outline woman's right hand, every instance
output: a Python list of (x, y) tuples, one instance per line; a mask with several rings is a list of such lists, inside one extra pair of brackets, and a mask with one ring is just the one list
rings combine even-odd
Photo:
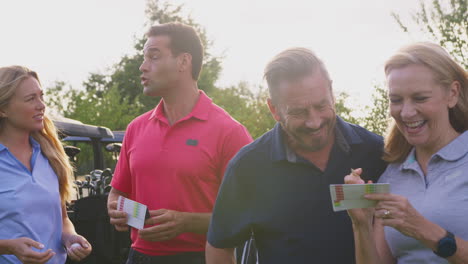
[[(356, 209), (351, 209), (347, 210), (348, 213), (352, 221), (354, 226), (360, 226), (365, 225), (368, 227), (372, 226), (372, 221), (374, 212), (374, 208), (354, 208)], [(345, 176), (344, 179), (345, 184), (365, 184), (364, 180), (360, 177), (362, 171), (361, 167), (357, 169), (351, 169), (351, 174)], [(372, 184), (372, 181), (367, 182)]]
[(43, 249), (45, 247), (42, 244), (29, 238), (22, 237), (15, 239), (9, 239), (7, 243), (8, 247), (8, 253), (16, 256), (22, 263), (29, 264), (41, 264), (45, 263), (52, 258), (56, 254), (50, 249), (43, 252), (38, 252), (33, 250), (32, 247), (39, 249)]

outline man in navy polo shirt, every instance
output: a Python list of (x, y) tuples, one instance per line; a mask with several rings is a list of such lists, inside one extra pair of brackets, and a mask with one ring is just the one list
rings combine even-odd
[(265, 74), (270, 94), (268, 105), (273, 116), (278, 123), (274, 128), (252, 143), (242, 149), (230, 162), (217, 198), (209, 229), (206, 253), (208, 264), (234, 263), (233, 249), (254, 234), (260, 263), (323, 263), (344, 264), (355, 263), (352, 224), (346, 212), (333, 212), (328, 185), (343, 183), (343, 177), (349, 173), (351, 168), (363, 168), (365, 180), (376, 181), (387, 165), (381, 159), (383, 147), (383, 139), (359, 126), (347, 123), (336, 115), (334, 97), (332, 91), (332, 82), (322, 61), (309, 50), (302, 48), (287, 49), (277, 55), (266, 67)]

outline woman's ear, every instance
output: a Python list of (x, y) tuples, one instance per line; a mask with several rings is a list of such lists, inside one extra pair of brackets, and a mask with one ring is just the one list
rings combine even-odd
[(448, 104), (449, 108), (453, 108), (457, 103), (459, 98), (460, 88), (461, 84), (457, 81), (453, 81), (449, 88), (448, 95)]

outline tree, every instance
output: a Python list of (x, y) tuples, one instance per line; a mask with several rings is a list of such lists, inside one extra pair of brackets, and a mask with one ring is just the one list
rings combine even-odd
[(359, 119), (354, 117), (352, 111), (353, 113), (353, 109), (349, 108), (346, 104), (349, 98), (349, 94), (345, 92), (341, 91), (340, 93), (339, 91), (335, 99), (335, 106), (336, 114), (349, 123), (357, 124), (361, 123)]
[(374, 84), (374, 91), (372, 95), (372, 106), (369, 111), (369, 113), (361, 122), (363, 126), (370, 131), (380, 135), (385, 135), (390, 121), (389, 110), (389, 102), (387, 92), (382, 85)]
[[(142, 50), (147, 37), (143, 36), (135, 41), (135, 50), (134, 55), (124, 55), (118, 63), (111, 68), (108, 74), (91, 73), (88, 78), (83, 84), (84, 90), (73, 89), (62, 82), (58, 82), (47, 89), (48, 105), (66, 117), (74, 118), (86, 123), (107, 126), (112, 129), (124, 129), (127, 123), (137, 116), (155, 107), (159, 99), (143, 95), (140, 80), (141, 73), (139, 67), (143, 59)], [(207, 40), (206, 32), (202, 26), (194, 22), (192, 18), (180, 16), (182, 5), (175, 6), (167, 2), (162, 2), (158, 0), (148, 0), (146, 11), (148, 18), (148, 24), (154, 24), (170, 22), (181, 22), (193, 26), (198, 33), (204, 46), (204, 57), (203, 68), (198, 83), (198, 87), (208, 93), (216, 89), (215, 83), (219, 76), (221, 69), (220, 58), (210, 54), (209, 49), (212, 43)], [(124, 107), (128, 107), (127, 111)]]
[[(135, 55), (126, 55), (116, 64), (108, 75), (92, 73), (84, 85), (87, 91), (98, 91), (97, 96), (101, 96), (104, 91), (111, 89), (111, 87), (116, 87), (124, 97), (128, 98), (129, 102), (139, 104), (141, 108), (139, 112), (142, 113), (154, 108), (159, 100), (154, 98), (142, 95), (142, 88), (140, 82), (140, 74), (139, 67), (143, 60), (142, 50), (147, 37), (143, 36), (136, 40), (134, 47), (136, 52)], [(170, 22), (179, 22), (190, 25), (195, 28), (201, 39), (204, 47), (204, 54), (203, 67), (198, 82), (199, 89), (209, 92), (215, 89), (215, 84), (221, 71), (221, 63), (220, 58), (212, 55), (209, 51), (212, 44), (207, 38), (205, 29), (190, 17), (181, 16), (183, 5), (176, 6), (166, 2), (162, 2), (158, 0), (147, 0), (147, 7), (145, 12), (148, 18), (148, 25), (167, 23)]]
[[(108, 127), (113, 130), (122, 130), (136, 116), (153, 108), (157, 103), (158, 99), (143, 95), (139, 77), (140, 75), (139, 67), (142, 61), (142, 52), (145, 41), (145, 36), (135, 40), (135, 51), (133, 55), (126, 55), (105, 74), (91, 73), (88, 78), (83, 84), (85, 90), (67, 89), (65, 83), (58, 83), (47, 91), (49, 105), (59, 110), (64, 116), (76, 119), (85, 123)], [(237, 85), (222, 89), (216, 88), (215, 83), (219, 76), (221, 69), (220, 58), (211, 55), (209, 51), (212, 43), (207, 39), (205, 29), (190, 18), (181, 15), (183, 5), (176, 6), (157, 0), (148, 0), (146, 12), (148, 19), (148, 24), (163, 23), (176, 21), (185, 23), (193, 26), (199, 34), (205, 49), (205, 55), (202, 72), (198, 82), (199, 88), (205, 91), (212, 98), (214, 102), (222, 107), (236, 119), (246, 127), (255, 139), (273, 127), (276, 122), (271, 116), (267, 105), (268, 91), (262, 87), (251, 90), (247, 83), (242, 82)], [(344, 93), (337, 96), (337, 112), (346, 120), (353, 123), (357, 123), (356, 119), (351, 115), (352, 110), (345, 105), (348, 95)]]
[[(76, 90), (66, 86), (64, 82), (58, 82), (52, 87), (46, 89), (46, 93), (47, 105), (51, 108), (56, 110), (62, 115), (82, 122), (88, 124), (107, 127), (113, 130), (124, 130), (128, 124), (134, 117), (138, 115), (137, 110), (139, 107), (129, 103), (128, 98), (122, 97), (115, 86), (105, 92), (99, 91), (88, 91)], [(78, 156), (76, 164), (77, 173), (81, 175), (88, 173), (95, 168), (93, 160), (85, 157), (93, 157), (93, 151), (91, 145), (84, 143), (77, 143), (81, 151)], [(104, 162), (109, 167), (115, 166), (115, 161), (110, 153), (104, 151)]]
[[(246, 82), (241, 82), (236, 86), (232, 86), (225, 89), (215, 89), (210, 95), (214, 102), (230, 113), (230, 115), (245, 126), (254, 139), (259, 137), (272, 128), (276, 123), (271, 114), (267, 105), (267, 100), (269, 97), (268, 90), (261, 86), (257, 89), (257, 93), (251, 91), (253, 90)], [(352, 109), (346, 106), (346, 102), (349, 96), (346, 92), (340, 92), (337, 97), (335, 107), (336, 105), (336, 113), (346, 121), (352, 123), (358, 123), (362, 121), (352, 116)]]
[[(426, 34), (430, 38), (446, 48), (449, 53), (466, 68), (468, 68), (468, 0), (431, 0), (431, 4), (427, 4), (424, 0), (420, 0), (420, 10), (412, 15), (412, 19), (416, 22), (422, 32)], [(403, 23), (398, 14), (392, 13), (393, 16), (404, 32), (409, 32), (408, 27)]]
[[(143, 59), (142, 50), (147, 37), (143, 36), (135, 41), (135, 55), (124, 55), (118, 63), (111, 68), (109, 74), (90, 73), (88, 79), (83, 83), (84, 91), (67, 86), (65, 82), (56, 82), (53, 86), (46, 89), (46, 94), (48, 105), (63, 116), (76, 119), (85, 123), (106, 126), (112, 129), (123, 130), (130, 121), (137, 116), (155, 107), (159, 99), (143, 95), (140, 80), (141, 73), (139, 67)], [(172, 22), (181, 22), (193, 26), (199, 34), (203, 44), (205, 53), (203, 67), (198, 83), (199, 88), (209, 93), (216, 89), (215, 83), (219, 76), (221, 69), (220, 58), (210, 54), (209, 49), (212, 43), (207, 40), (206, 33), (203, 27), (193, 21), (190, 17), (186, 18), (180, 15), (183, 6), (174, 6), (168, 3), (157, 0), (148, 0), (146, 12), (149, 24)]]
[(78, 120), (84, 123), (99, 126), (104, 126), (114, 130), (124, 130), (128, 124), (138, 113), (139, 106), (129, 102), (129, 99), (122, 96), (116, 87), (112, 87), (104, 93), (97, 91), (85, 91), (73, 89), (70, 87), (65, 87), (65, 82), (58, 82), (52, 87), (46, 89), (46, 103), (49, 107), (54, 109), (64, 116), (70, 118)]
[(225, 110), (235, 119), (245, 126), (254, 139), (259, 137), (272, 128), (276, 122), (272, 117), (268, 108), (267, 103), (268, 94), (267, 90), (260, 86), (256, 94), (249, 88), (247, 83), (242, 82), (235, 86), (224, 89), (215, 89), (208, 95), (214, 100), (212, 101)]
[(66, 92), (70, 92), (71, 88), (72, 87), (64, 88), (68, 85), (62, 81), (56, 81), (53, 85), (44, 89), (45, 101), (48, 108), (48, 114), (53, 116), (56, 115), (61, 115), (66, 116), (66, 111), (68, 111), (68, 103), (70, 99), (70, 95)]

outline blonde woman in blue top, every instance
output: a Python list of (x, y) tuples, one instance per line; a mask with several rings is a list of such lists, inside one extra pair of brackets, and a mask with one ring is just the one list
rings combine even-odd
[(76, 233), (72, 223), (68, 218), (65, 207), (65, 203), (71, 191), (71, 180), (72, 170), (67, 157), (57, 136), (56, 130), (52, 122), (45, 114), (45, 105), (43, 101), (43, 92), (36, 73), (24, 67), (18, 66), (0, 68), (0, 206), (0, 263), (29, 263), (33, 264), (48, 263), (60, 264), (65, 263), (67, 255), (72, 259), (79, 260), (87, 256), (91, 251), (91, 246), (86, 239)]
[[(468, 264), (468, 94), (468, 82), (466, 70), (456, 63), (442, 47), (429, 43), (417, 43), (401, 49), (386, 62), (385, 71), (387, 77), (390, 106), (390, 113), (394, 121), (385, 140), (385, 160), (391, 163), (378, 181), (391, 183), (391, 194), (377, 194), (365, 195), (367, 199), (378, 201), (375, 209), (354, 209), (348, 211), (352, 219), (355, 237), (357, 263), (381, 264), (426, 263), (436, 264), (441, 263)], [(359, 170), (345, 177), (345, 183), (363, 183)]]

